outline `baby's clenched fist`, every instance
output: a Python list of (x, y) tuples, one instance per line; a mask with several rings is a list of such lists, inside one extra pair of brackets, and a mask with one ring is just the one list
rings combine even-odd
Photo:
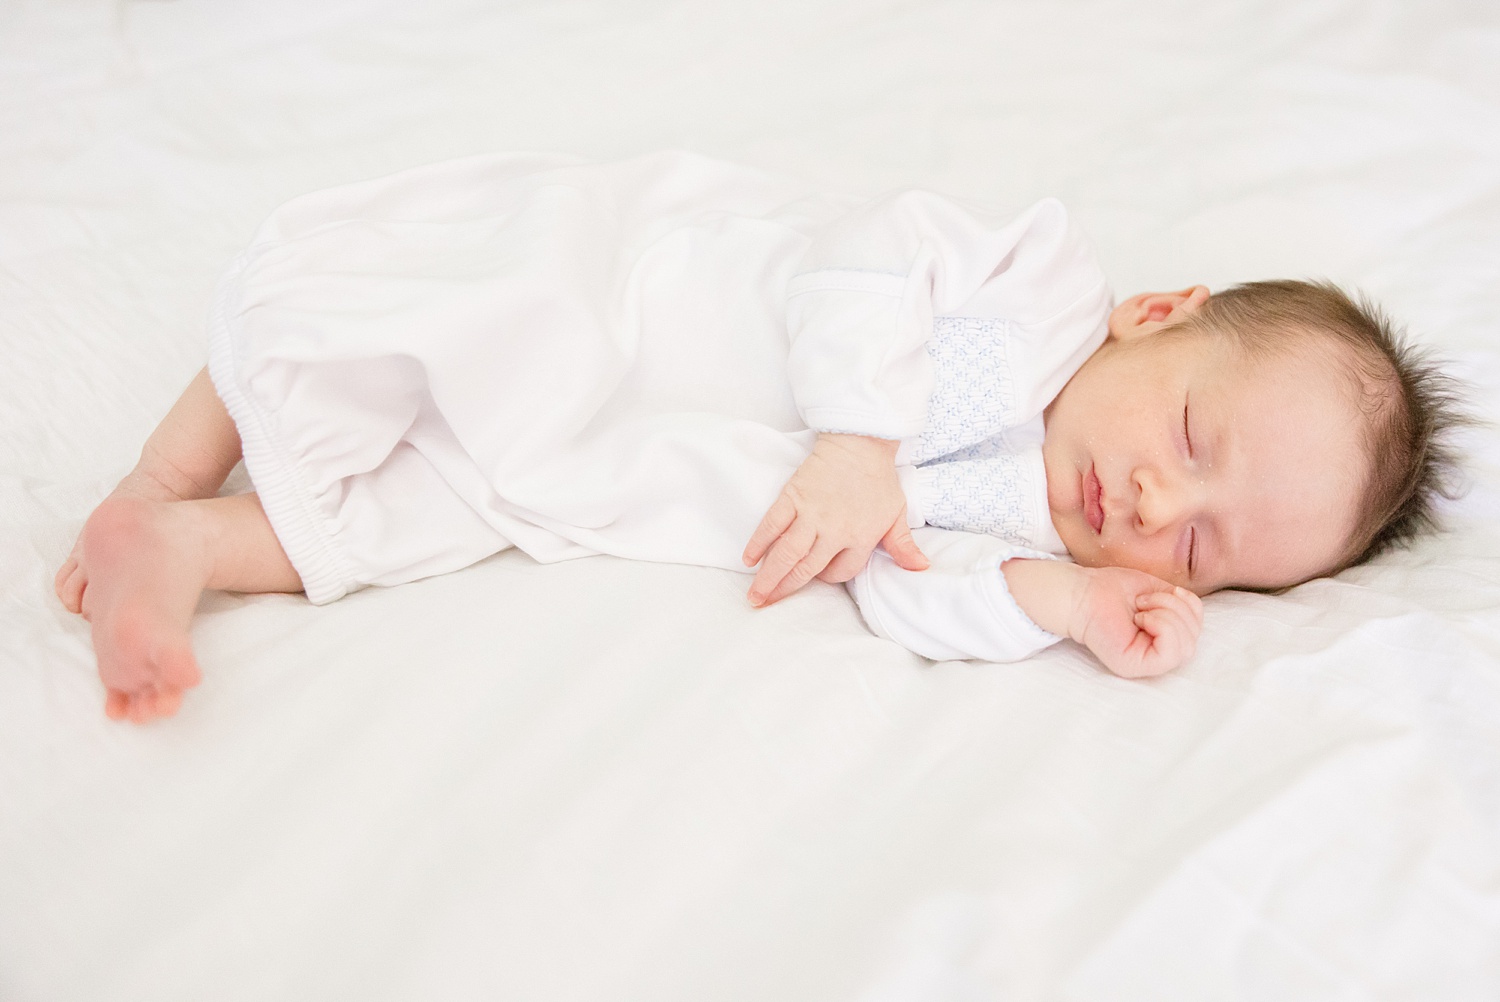
[(1032, 620), (1049, 632), (1066, 636), (1086, 646), (1112, 673), (1129, 678), (1152, 677), (1179, 667), (1191, 658), (1202, 626), (1203, 608), (1198, 595), (1143, 572), (1121, 567), (1090, 568), (1063, 561), (1024, 559), (1007, 560), (1002, 568), (1011, 595)]
[(1153, 677), (1177, 668), (1192, 658), (1203, 623), (1203, 601), (1193, 592), (1140, 571), (1117, 567), (1085, 568), (1086, 582), (1070, 621), (1068, 635), (1088, 647), (1111, 672), (1126, 678)]

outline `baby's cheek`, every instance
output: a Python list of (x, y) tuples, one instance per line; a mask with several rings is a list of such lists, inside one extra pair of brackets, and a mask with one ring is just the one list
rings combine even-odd
[(1105, 554), (1097, 547), (1078, 546), (1069, 548), (1069, 555), (1078, 565), (1092, 568), (1110, 566), (1115, 566), (1107, 558)]
[(1100, 549), (1093, 557), (1096, 562), (1083, 564), (1087, 566), (1107, 566), (1125, 568), (1141, 572), (1168, 583), (1185, 587), (1191, 587), (1188, 581), (1180, 573), (1170, 558), (1165, 559), (1145, 547), (1109, 547)]

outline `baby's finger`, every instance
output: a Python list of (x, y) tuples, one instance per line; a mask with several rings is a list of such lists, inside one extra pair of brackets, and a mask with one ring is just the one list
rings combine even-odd
[(766, 605), (773, 604), (794, 593), (818, 575), (828, 564), (830, 560), (838, 552), (833, 546), (819, 539), (812, 550), (797, 565), (792, 568), (766, 599)]
[(122, 720), (127, 715), (130, 701), (128, 693), (115, 689), (108, 689), (105, 707), (106, 715), (113, 720)]
[(1158, 624), (1172, 623), (1178, 629), (1191, 630), (1193, 625), (1191, 613), (1185, 604), (1168, 593), (1158, 593), (1138, 601), (1138, 617), (1150, 613), (1150, 622)]
[(1188, 589), (1177, 587), (1173, 591), (1187, 606), (1191, 613), (1193, 619), (1201, 626), (1204, 614), (1204, 606), (1200, 596)]
[(742, 555), (742, 560), (747, 567), (753, 566), (760, 561), (768, 549), (793, 523), (796, 517), (796, 505), (784, 491), (773, 504), (751, 536)]
[(1182, 627), (1196, 637), (1202, 627), (1202, 602), (1193, 592), (1178, 588), (1170, 592), (1157, 592), (1139, 597), (1137, 603), (1138, 610), (1157, 609), (1170, 611), (1181, 619)]
[(758, 607), (766, 604), (767, 598), (781, 582), (810, 552), (816, 540), (815, 531), (796, 522), (771, 546), (755, 576), (748, 594), (751, 604)]
[(838, 553), (817, 576), (821, 580), (832, 583), (842, 583), (851, 580), (861, 572), (869, 559), (869, 552), (848, 548)]
[(155, 713), (161, 717), (172, 717), (177, 713), (181, 706), (184, 697), (183, 691), (174, 689), (160, 692), (156, 696)]
[(902, 520), (895, 523), (884, 536), (881, 543), (897, 564), (905, 570), (914, 571), (926, 570), (930, 563), (928, 558), (921, 552), (904, 520), (905, 516), (905, 508), (900, 515)]
[(1153, 608), (1138, 613), (1136, 617), (1137, 626), (1152, 637), (1152, 653), (1159, 664), (1157, 671), (1164, 672), (1181, 665), (1191, 657), (1196, 644), (1197, 633), (1178, 611), (1167, 608)]

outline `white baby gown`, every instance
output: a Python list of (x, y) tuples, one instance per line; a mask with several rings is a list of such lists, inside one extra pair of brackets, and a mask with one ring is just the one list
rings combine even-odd
[(463, 567), (513, 544), (542, 562), (598, 553), (741, 570), (746, 540), (823, 429), (901, 440), (897, 461), (912, 527), (934, 567), (905, 573), (880, 552), (851, 588), (872, 628), (927, 656), (1013, 660), (1057, 640), (1028, 621), (1007, 594), (998, 564), (1012, 556), (1063, 552), (1048, 517), (1040, 450), (1042, 410), (1102, 339), (1111, 295), (1086, 242), (1051, 199), (1005, 221), (922, 190), (901, 192), (863, 205), (741, 167), (677, 151), (604, 165), (540, 156), (478, 156), (306, 195), (277, 209), (222, 279), (210, 320), (210, 376), (242, 436), (246, 465), (274, 529), (313, 602), (328, 602), (367, 584), (396, 584)]

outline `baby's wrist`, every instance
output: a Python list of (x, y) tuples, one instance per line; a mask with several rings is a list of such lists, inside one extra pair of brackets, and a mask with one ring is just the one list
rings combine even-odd
[(819, 441), (838, 448), (876, 455), (894, 457), (900, 445), (899, 440), (882, 438), (847, 432), (820, 431), (817, 436)]
[(1077, 640), (1087, 618), (1085, 614), (1088, 574), (1087, 569), (1071, 562), (1043, 559), (1014, 558), (1003, 562), (1001, 569), (1011, 596), (1031, 620), (1047, 632)]
[(841, 432), (819, 432), (815, 451), (829, 458), (836, 456), (841, 460), (855, 463), (861, 466), (876, 469), (894, 468), (895, 457), (900, 445), (899, 441)]
[(1070, 609), (1066, 636), (1078, 643), (1083, 644), (1085, 631), (1093, 615), (1091, 604), (1091, 581), (1096, 572), (1090, 568), (1075, 564), (1068, 564), (1072, 571), (1070, 578), (1071, 590), (1069, 596)]

